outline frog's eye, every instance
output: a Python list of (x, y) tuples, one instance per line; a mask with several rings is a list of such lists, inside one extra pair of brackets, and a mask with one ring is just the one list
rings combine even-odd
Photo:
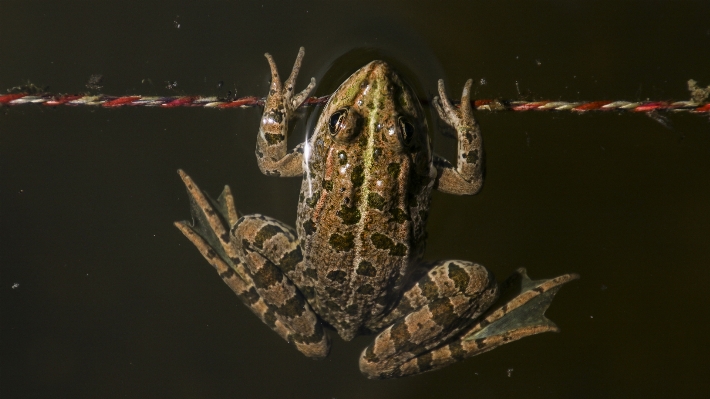
[(343, 123), (347, 115), (348, 111), (346, 108), (344, 108), (334, 112), (330, 117), (328, 125), (331, 135), (336, 135), (343, 127)]
[(398, 120), (399, 130), (401, 137), (402, 141), (405, 145), (409, 145), (411, 143), (415, 133), (415, 129), (412, 123), (403, 117), (399, 117)]

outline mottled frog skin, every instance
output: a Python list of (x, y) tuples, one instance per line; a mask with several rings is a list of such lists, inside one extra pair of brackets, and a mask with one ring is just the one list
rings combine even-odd
[(303, 176), (296, 229), (261, 214), (238, 216), (229, 186), (216, 201), (202, 192), (187, 174), (179, 172), (187, 187), (192, 206), (193, 222), (176, 222), (176, 226), (184, 233), (239, 297), (260, 319), (305, 355), (316, 359), (327, 356), (330, 345), (326, 328), (334, 329), (346, 341), (359, 334), (377, 333), (373, 343), (365, 349), (360, 358), (360, 369), (368, 378), (387, 378), (411, 375), (438, 368), (532, 334), (558, 330), (543, 314), (561, 285), (579, 276), (570, 274), (547, 280), (531, 281), (521, 268), (502, 286), (509, 300), (497, 303), (500, 289), (493, 275), (481, 265), (461, 260), (423, 261), (427, 221), (432, 189), (459, 195), (475, 194), (482, 188), (483, 149), (481, 131), (473, 116), (470, 99), (471, 79), (465, 83), (460, 107), (453, 106), (446, 96), (443, 81), (438, 81), (439, 96), (432, 101), (440, 117), (458, 132), (458, 155), (454, 164), (432, 153), (425, 116), (413, 91), (387, 63), (373, 60), (346, 79), (326, 104), (310, 137), (290, 152), (287, 148), (288, 122), (315, 86), (314, 78), (305, 90), (295, 94), (294, 85), (304, 53), (302, 47), (289, 77), (282, 85), (273, 57), (266, 54), (273, 75), (257, 138), (256, 156), (261, 172), (271, 176)]

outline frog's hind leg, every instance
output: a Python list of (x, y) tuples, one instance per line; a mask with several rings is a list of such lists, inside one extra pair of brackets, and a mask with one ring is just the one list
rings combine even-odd
[(498, 296), (498, 286), (493, 275), (483, 266), (465, 261), (449, 260), (436, 263), (410, 288), (404, 294), (396, 307), (375, 325), (368, 325), (369, 329), (375, 331), (385, 326), (390, 325), (376, 336), (374, 342), (364, 350), (360, 358), (360, 370), (370, 379), (399, 377), (409, 370), (401, 367), (410, 361), (421, 357), (457, 336), (494, 303)]
[[(176, 227), (193, 243), (204, 257), (217, 271), (224, 281), (251, 310), (266, 324), (286, 340), (294, 344), (298, 350), (310, 357), (319, 358), (327, 355), (329, 348), (329, 341), (317, 317), (293, 283), (280, 271), (278, 259), (269, 259), (270, 254), (261, 254), (256, 251), (245, 251), (243, 247), (244, 236), (234, 235), (240, 227), (250, 226), (252, 229), (261, 222), (272, 227), (264, 230), (273, 232), (276, 225), (284, 234), (264, 235), (262, 229), (256, 229), (257, 234), (262, 231), (260, 238), (262, 241), (285, 240), (296, 246), (295, 236), (289, 234), (288, 227), (273, 219), (258, 215), (250, 215), (238, 218), (232, 195), (227, 185), (216, 202), (204, 194), (189, 176), (180, 170), (179, 173), (187, 188), (193, 219), (192, 223), (185, 221), (175, 222)], [(291, 265), (295, 262), (293, 257), (286, 256), (280, 260)], [(228, 226), (234, 226), (231, 233)]]
[[(503, 300), (480, 316), (468, 313), (475, 321), (438, 340), (435, 344), (421, 345), (411, 338), (419, 334), (422, 326), (416, 322), (419, 310), (409, 313), (378, 336), (373, 344), (366, 348), (360, 359), (360, 370), (370, 378), (386, 378), (406, 376), (437, 369), (490, 350), (507, 343), (538, 333), (559, 331), (558, 327), (543, 314), (562, 285), (579, 277), (575, 274), (568, 274), (553, 279), (532, 281), (528, 277), (524, 269), (519, 269), (502, 286)], [(395, 310), (400, 312), (427, 301), (432, 295), (427, 293), (435, 290), (430, 280), (432, 276), (428, 275), (407, 292)], [(429, 300), (426, 306), (433, 310), (431, 306), (434, 301)], [(455, 280), (449, 271), (449, 279)], [(460, 272), (457, 280), (462, 281)], [(482, 306), (490, 306), (491, 301)], [(431, 311), (432, 315), (437, 316), (436, 312)]]

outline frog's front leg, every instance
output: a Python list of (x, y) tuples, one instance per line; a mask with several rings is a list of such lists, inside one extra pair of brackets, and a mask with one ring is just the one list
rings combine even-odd
[(453, 106), (446, 95), (443, 79), (438, 81), (438, 87), (439, 95), (433, 99), (433, 104), (442, 120), (457, 130), (458, 142), (457, 158), (455, 167), (447, 160), (435, 154), (434, 162), (437, 172), (437, 179), (436, 188), (443, 192), (460, 195), (468, 195), (475, 194), (481, 189), (483, 182), (483, 146), (480, 128), (473, 116), (470, 98), (472, 80), (468, 79), (464, 87), (459, 108)]
[[(227, 186), (216, 202), (204, 194), (189, 176), (179, 171), (188, 191), (192, 209), (193, 224), (185, 221), (174, 223), (181, 231), (198, 249), (204, 257), (217, 271), (224, 281), (251, 310), (266, 324), (307, 356), (317, 358), (325, 357), (329, 349), (329, 341), (318, 318), (308, 304), (306, 298), (309, 292), (308, 282), (301, 281), (303, 258), (293, 229), (274, 219), (260, 215), (249, 215), (238, 218), (231, 193)], [(306, 290), (302, 293), (295, 285)]]
[(501, 345), (535, 334), (559, 329), (543, 315), (554, 296), (562, 285), (579, 277), (573, 273), (548, 280), (530, 281), (523, 268), (510, 277), (503, 286), (503, 295), (508, 299), (488, 310), (498, 297), (498, 287), (492, 275), (482, 266), (464, 261), (442, 261), (435, 266), (404, 294), (402, 299), (392, 312), (383, 319), (382, 323), (394, 322), (376, 337), (374, 342), (364, 350), (360, 358), (360, 369), (368, 378), (377, 379), (407, 376), (433, 370), (493, 349)]
[(256, 152), (258, 166), (263, 174), (286, 177), (302, 175), (302, 165), (303, 157), (302, 146), (298, 146), (292, 151), (287, 154), (287, 146), (288, 124), (295, 110), (303, 103), (315, 86), (315, 78), (311, 78), (309, 85), (298, 94), (294, 94), (294, 85), (301, 66), (305, 50), (301, 47), (290, 75), (282, 85), (275, 62), (269, 53), (265, 54), (270, 66), (272, 78), (269, 93), (265, 101), (264, 108), (257, 139)]

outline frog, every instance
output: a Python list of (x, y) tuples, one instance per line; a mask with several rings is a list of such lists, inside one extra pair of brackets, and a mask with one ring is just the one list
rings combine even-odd
[(294, 87), (306, 51), (301, 47), (289, 77), (282, 82), (272, 55), (265, 53), (272, 75), (260, 122), (255, 153), (260, 171), (269, 176), (302, 178), (295, 227), (261, 214), (239, 215), (231, 189), (227, 185), (216, 200), (200, 189), (189, 175), (179, 169), (191, 205), (192, 221), (174, 222), (240, 299), (265, 324), (307, 357), (318, 359), (328, 356), (332, 331), (346, 341), (363, 334), (375, 334), (373, 342), (362, 351), (358, 366), (367, 379), (404, 377), (434, 370), (531, 335), (560, 329), (543, 315), (560, 287), (580, 276), (570, 273), (551, 279), (531, 280), (523, 267), (501, 284), (486, 267), (466, 260), (424, 261), (427, 221), (433, 190), (462, 196), (477, 194), (483, 186), (483, 139), (471, 105), (472, 79), (464, 84), (459, 107), (449, 101), (443, 80), (438, 80), (438, 95), (432, 99), (438, 117), (455, 131), (458, 143), (457, 158), (453, 163), (433, 152), (423, 108), (414, 91), (387, 62), (375, 60), (360, 68), (344, 81), (324, 105), (310, 137), (288, 151), (289, 122), (314, 89), (315, 78), (298, 94)]

